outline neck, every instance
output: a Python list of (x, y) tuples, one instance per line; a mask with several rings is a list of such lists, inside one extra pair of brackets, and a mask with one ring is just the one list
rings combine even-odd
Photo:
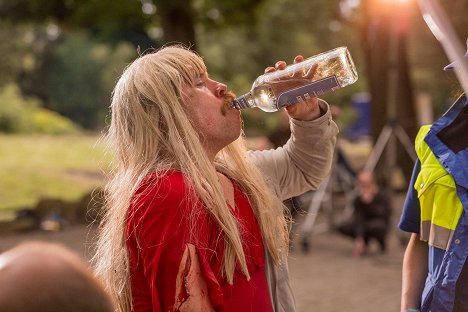
[(229, 207), (233, 208), (235, 207), (234, 194), (234, 188), (232, 183), (230, 179), (223, 174), (219, 172), (217, 172), (218, 178), (223, 190), (223, 192), (226, 202), (227, 203)]
[(214, 161), (216, 157), (216, 156), (219, 151), (215, 152), (213, 151), (208, 151), (205, 149), (206, 156), (207, 156), (209, 161), (214, 165)]

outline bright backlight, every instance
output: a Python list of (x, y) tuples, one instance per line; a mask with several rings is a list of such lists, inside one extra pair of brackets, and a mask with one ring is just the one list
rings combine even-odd
[(389, 3), (402, 4), (410, 2), (412, 0), (380, 0), (383, 2)]

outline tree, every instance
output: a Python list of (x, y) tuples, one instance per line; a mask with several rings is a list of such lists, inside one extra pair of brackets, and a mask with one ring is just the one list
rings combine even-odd
[(102, 127), (109, 105), (111, 92), (118, 73), (120, 73), (129, 60), (135, 56), (134, 50), (127, 44), (121, 43), (114, 46), (103, 44), (98, 44), (84, 33), (75, 33), (66, 37), (50, 54), (43, 65), (44, 81), (45, 87), (48, 92), (45, 106), (70, 118), (86, 128), (96, 129)]
[(192, 0), (177, 0), (167, 1), (161, 0), (156, 2), (159, 13), (161, 27), (163, 31), (163, 36), (162, 38), (164, 42), (179, 42), (191, 47), (196, 50), (197, 48), (195, 33), (195, 21)]
[(152, 10), (143, 11), (143, 3), (138, 1), (116, 0), (82, 0), (78, 1), (74, 0), (67, 1), (61, 0), (50, 0), (46, 1), (38, 0), (11, 0), (11, 1), (0, 1), (0, 19), (15, 24), (23, 23), (48, 24), (56, 24), (61, 32), (71, 32), (79, 30), (87, 30), (92, 36), (102, 40), (115, 42), (122, 40), (128, 41), (144, 49), (154, 46), (155, 42), (148, 36), (147, 29), (148, 25), (157, 21), (157, 17)]
[(0, 87), (8, 83), (16, 81), (22, 70), (26, 70), (34, 66), (34, 57), (32, 51), (28, 51), (28, 45), (25, 39), (27, 36), (29, 31), (28, 27), (18, 25), (16, 26), (10, 26), (3, 23), (0, 26), (0, 51), (2, 55), (0, 59), (0, 71), (3, 75), (0, 75)]

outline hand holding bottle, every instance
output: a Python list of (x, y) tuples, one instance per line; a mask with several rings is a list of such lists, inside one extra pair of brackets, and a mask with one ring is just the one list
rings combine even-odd
[[(320, 111), (317, 97), (312, 97), (304, 101), (291, 105), (285, 107), (290, 117), (299, 120), (308, 121), (313, 120), (320, 117)], [(301, 71), (296, 72), (291, 75), (288, 80), (288, 83), (295, 83), (295, 81), (312, 80), (313, 76), (315, 75), (317, 66), (316, 65), (311, 67), (305, 72)], [(278, 61), (275, 65), (275, 67), (269, 67), (265, 69), (265, 73), (269, 73), (278, 70), (284, 70), (287, 66), (286, 62), (282, 61)], [(285, 90), (278, 90), (280, 93), (288, 90), (294, 88), (294, 86), (289, 84), (280, 85)], [(294, 63), (298, 63), (303, 61), (305, 57), (299, 55), (294, 58)]]
[[(294, 63), (287, 67), (285, 62), (277, 62), (275, 67), (271, 67), (267, 68), (265, 73), (257, 78), (254, 82), (250, 91), (234, 100), (233, 106), (239, 109), (245, 109), (255, 107), (267, 112), (273, 112), (300, 102), (310, 102), (312, 98), (319, 96), (324, 93), (335, 90), (354, 83), (357, 79), (357, 72), (347, 47), (340, 47), (329, 51), (324, 52), (304, 60), (303, 56), (297, 56)], [(295, 115), (300, 118), (312, 118), (312, 116), (307, 116), (300, 112), (296, 112), (297, 108), (288, 110), (290, 114)]]

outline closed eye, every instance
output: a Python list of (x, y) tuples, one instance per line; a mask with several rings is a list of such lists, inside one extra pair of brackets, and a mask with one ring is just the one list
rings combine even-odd
[(195, 81), (194, 86), (198, 88), (202, 88), (207, 86), (208, 76), (206, 73), (203, 73), (196, 77), (195, 78), (194, 83)]

